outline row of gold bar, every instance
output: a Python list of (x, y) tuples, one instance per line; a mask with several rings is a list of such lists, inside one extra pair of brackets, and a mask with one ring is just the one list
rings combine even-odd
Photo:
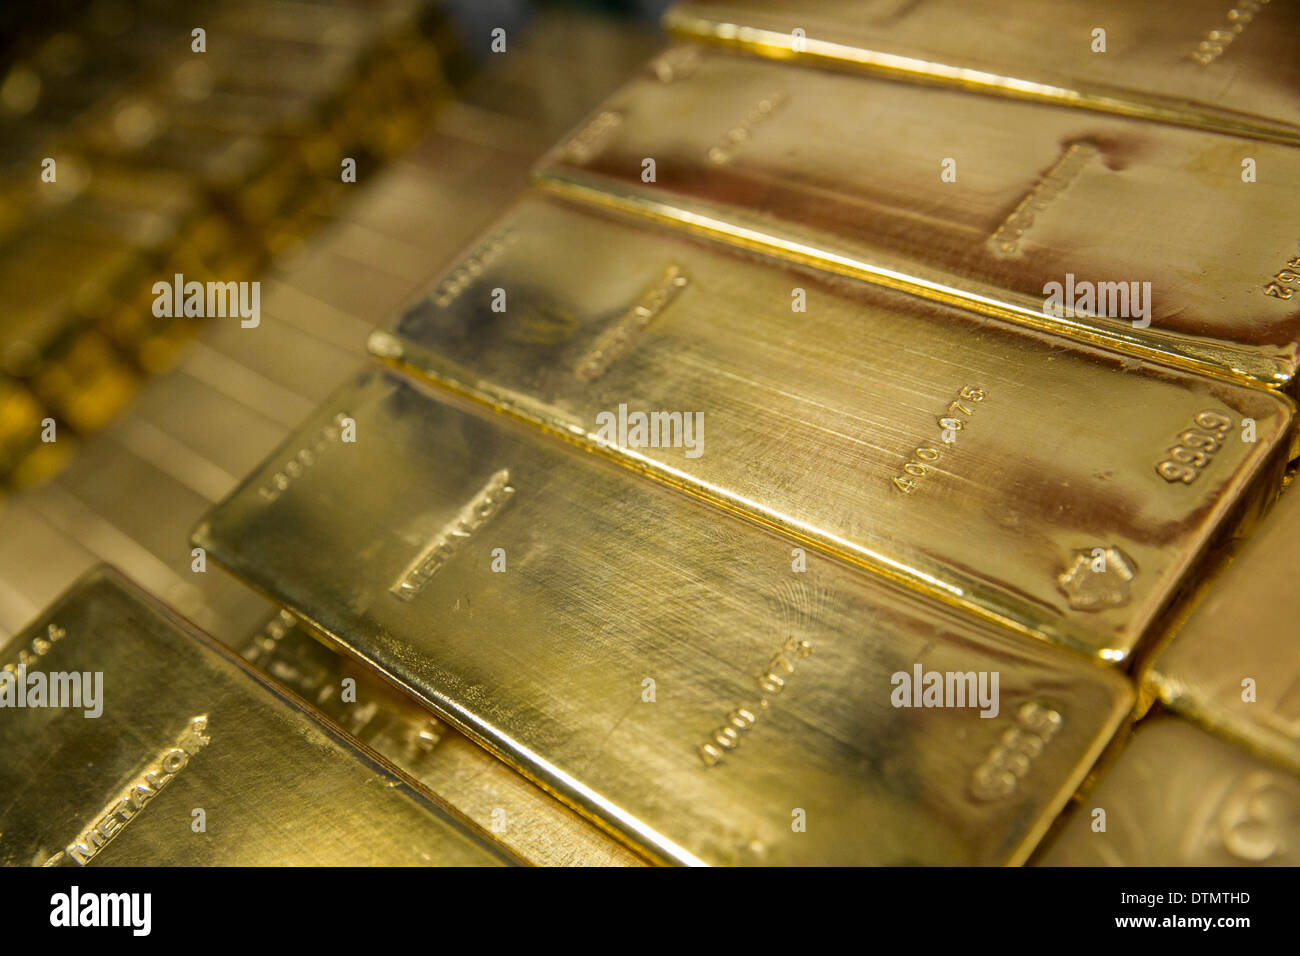
[[(263, 323), (255, 330), (219, 321), (206, 325), (176, 368), (144, 384), (127, 413), (87, 440), (68, 467), (44, 485), (13, 495), (0, 510), (0, 641), (13, 664), (51, 622), (64, 628), (72, 604), (103, 602), (109, 589), (149, 605), (148, 591), (242, 657), (279, 688), (270, 699), (261, 687), (218, 700), (191, 684), (170, 689), (156, 668), (151, 692), (184, 729), (195, 715), (207, 715), (211, 742), (230, 756), (221, 768), (197, 759), (183, 772), (194, 796), (186, 808), (203, 808), (210, 826), (204, 834), (151, 811), (131, 820), (129, 830), (149, 833), (134, 845), (115, 838), (94, 863), (401, 863), (522, 861), (555, 865), (637, 865), (641, 859), (370, 673), (327, 650), (264, 600), (211, 565), (197, 573), (187, 531), (362, 361), (368, 329), (420, 291), (432, 272), (467, 242), (526, 180), (527, 164), (654, 49), (655, 41), (598, 18), (552, 14), (536, 21), (525, 42), (459, 90), (457, 100), (436, 112), (432, 130), (413, 151), (379, 173), (360, 177), (358, 199), (330, 210), (334, 219), (305, 250), (263, 275)], [(74, 742), (96, 722), (74, 719), (39, 730), (10, 714), (0, 718), (0, 734), (40, 734), (42, 746), (8, 750), (2, 793), (27, 791), (0, 824), (0, 859), (77, 864), (90, 822), (103, 822), (115, 775), (78, 769), (90, 756)], [(352, 794), (338, 784), (267, 797), (264, 791), (303, 774), (296, 745), (283, 746), (276, 774), (237, 756), (247, 744), (242, 714), (261, 697), (296, 723), (303, 705), (336, 736), (369, 751), (370, 786)], [(401, 850), (390, 833), (375, 849), (359, 848), (347, 829), (353, 814), (376, 815), (398, 834), (414, 825), (417, 845), (448, 825), (489, 845), (466, 855), (461, 837), (426, 855)], [(117, 766), (150, 773), (151, 746), (170, 746), (175, 730), (161, 733), (123, 697), (116, 704)], [(111, 649), (105, 659), (106, 714), (114, 712), (114, 673), (137, 686), (150, 682), (147, 659), (129, 652), (131, 622), (106, 614), (95, 627)], [(396, 819), (368, 790), (396, 781), (423, 794), (426, 820)], [(237, 782), (244, 811), (288, 805), (268, 822), (229, 818), (231, 780)], [(153, 628), (150, 641), (190, 643), (189, 627), (163, 612), (179, 629)], [(328, 840), (303, 839), (325, 817), (345, 821)], [(40, 613), (83, 575), (88, 580), (53, 613)], [(43, 670), (77, 666), (70, 658), (42, 657)], [(99, 563), (116, 564), (134, 583), (94, 570)], [(220, 669), (229, 655), (204, 653), (200, 665)], [(39, 813), (29, 797), (38, 791), (58, 813)], [(342, 691), (343, 679), (356, 680), (355, 697)], [(62, 642), (57, 651), (74, 655), (77, 645)], [(576, 58), (569, 44), (578, 40), (586, 54)]]
[(387, 0), (382, 3), (255, 4), (97, 5), (73, 24), (57, 24), (45, 39), (11, 64), (0, 86), (8, 133), (0, 179), (0, 282), (11, 296), (0, 334), (0, 480), (20, 486), (44, 479), (65, 462), (73, 441), (51, 441), (48, 420), (81, 436), (101, 428), (121, 410), (144, 376), (170, 366), (197, 323), (191, 316), (155, 314), (153, 280), (180, 274), (188, 281), (249, 281), (268, 261), (291, 250), (322, 221), (329, 206), (347, 194), (340, 163), (345, 156), (365, 169), (410, 147), (433, 101), (447, 94), (444, 61), (452, 46), (437, 8), (421, 0)]
[[(1297, 504), (1288, 496), (1266, 517), (1293, 453), (1294, 312), (1285, 267), (1265, 281), (1255, 274), (1289, 228), (1270, 214), (1300, 194), (1286, 104), (1259, 89), (1255, 116), (1184, 83), (1180, 99), (1135, 67), (1126, 86), (1033, 70), (1016, 82), (956, 50), (918, 51), (933, 9), (879, 4), (865, 23), (829, 3), (806, 26), (781, 3), (689, 4), (668, 18), (677, 29), (809, 64), (770, 63), (683, 43), (662, 54), (537, 165), (537, 182), (368, 344), (387, 366), (355, 373), (198, 525), (193, 543), (282, 607), (247, 643), (244, 657), (306, 700), (389, 761), (374, 772), (450, 809), (369, 806), (374, 862), (632, 862), (507, 769), (507, 764), (649, 861), (692, 864), (1293, 863), (1300, 802), (1296, 657), (1280, 618)], [(249, 775), (277, 733), (256, 725), (250, 674), (208, 647), (211, 691), (181, 694), (182, 715), (131, 726), (137, 768), (156, 750), (199, 768), (227, 724)], [(142, 629), (196, 654), (184, 626), (103, 571), (16, 638), (10, 654), (57, 658), (94, 605), (122, 655)], [(290, 787), (239, 825), (274, 833), (271, 859), (325, 861), (348, 829), (320, 819), (305, 788)], [(1033, 290), (1068, 273), (1083, 282), (1147, 281), (1148, 316), (1045, 315)], [(62, 851), (74, 860), (111, 838), (116, 852), (140, 830), (129, 794)], [(945, 707), (921, 690), (933, 675), (998, 675), (991, 698)], [(964, 93), (841, 75), (824, 64), (959, 84)], [(635, 440), (635, 415), (656, 412), (671, 441)], [(1225, 55), (1219, 40), (1186, 55), (1207, 72)], [(311, 734), (282, 732), (278, 763), (309, 762), (288, 745)], [(44, 842), (3, 859), (53, 861)], [(303, 814), (312, 839), (285, 848)], [(1228, 210), (1240, 229), (1207, 237)], [(203, 861), (247, 860), (228, 846)], [(16, 829), (41, 832), (32, 809)], [(394, 829), (421, 834), (398, 849)]]

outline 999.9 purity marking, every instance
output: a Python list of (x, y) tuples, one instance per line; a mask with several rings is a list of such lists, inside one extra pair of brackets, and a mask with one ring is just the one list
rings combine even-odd
[(1017, 710), (1015, 726), (1005, 730), (980, 766), (973, 773), (970, 793), (978, 801), (993, 801), (1007, 798), (1014, 794), (1023, 778), (1028, 774), (1033, 762), (1059, 730), (1063, 722), (1061, 715), (1057, 710), (1037, 701), (1028, 701)]
[(1170, 483), (1180, 482), (1190, 485), (1208, 464), (1222, 444), (1227, 432), (1232, 427), (1232, 419), (1226, 415), (1212, 411), (1202, 411), (1194, 417), (1194, 427), (1180, 434), (1177, 439), (1177, 444), (1168, 450), (1168, 458), (1159, 462), (1155, 467), (1158, 474)]

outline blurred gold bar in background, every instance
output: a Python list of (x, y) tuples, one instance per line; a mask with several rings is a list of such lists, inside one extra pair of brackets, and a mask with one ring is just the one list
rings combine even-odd
[[(12, 132), (0, 150), (0, 280), (18, 309), (0, 329), (0, 371), (40, 401), (40, 413), (79, 435), (97, 431), (121, 411), (144, 376), (169, 368), (199, 323), (192, 317), (155, 312), (153, 282), (180, 274), (192, 281), (249, 279), (275, 257), (287, 254), (328, 218), (328, 208), (356, 187), (341, 180), (341, 163), (350, 158), (365, 175), (409, 146), (426, 126), (432, 105), (451, 94), (446, 73), (457, 53), (440, 5), (429, 0), (274, 4), (234, 1), (211, 6), (183, 5), (181, 11), (146, 10), (144, 4), (89, 8), (17, 60), (0, 77), (0, 128)], [(0, 432), (0, 481), (19, 486), (42, 480), (60, 468), (67, 456), (52, 454), (25, 425)], [(130, 50), (112, 77), (92, 82), (99, 47), (109, 48), (108, 60)], [(191, 31), (197, 21), (204, 31), (205, 49), (196, 52)], [(68, 93), (74, 77), (99, 94)]]
[[(1276, 394), (1160, 368), (887, 290), (765, 259), (633, 219), (533, 194), (523, 199), (418, 303), (370, 340), (372, 352), (407, 371), (501, 409), (789, 534), (1010, 627), (1116, 662), (1127, 658), (1211, 542), (1244, 512), (1272, 498), (1285, 450), (1292, 403)], [(673, 436), (634, 435), (631, 414), (679, 413)]]
[[(50, 480), (14, 493), (0, 505), (0, 640), (19, 629), (98, 561), (112, 564), (216, 639), (239, 650), (272, 609), (266, 601), (216, 568), (197, 574), (187, 534), (203, 515), (365, 360), (365, 340), (372, 327), (407, 303), (514, 198), (534, 158), (658, 48), (658, 41), (623, 22), (589, 14), (551, 13), (539, 16), (517, 47), (463, 85), (464, 102), (444, 103), (430, 119), (431, 129), (414, 149), (378, 170), (362, 164), (358, 183), (338, 186), (352, 200), (311, 207), (330, 222), (321, 233), (262, 273), (261, 324), (253, 330), (222, 320), (202, 325), (178, 366), (143, 383), (123, 415), (82, 441), (60, 422), (57, 442), (41, 442), (42, 420), (49, 412), (26, 385), (0, 382), (0, 449), (23, 446), (14, 482), (31, 474)], [(151, 295), (112, 314), (114, 340), (130, 341), (128, 320), (144, 327), (152, 320)], [(99, 346), (86, 360), (119, 355), (98, 333), (72, 338), (78, 354), (89, 341)], [(176, 249), (161, 274), (194, 271), (183, 249)], [(118, 177), (91, 177), (89, 192), (111, 183), (110, 198), (126, 193)], [(81, 186), (75, 165), (60, 166), (59, 190)], [(72, 383), (89, 392), (97, 377), (81, 371)], [(49, 376), (64, 376), (64, 363), (49, 363)], [(169, 181), (157, 170), (141, 183)], [(49, 479), (69, 458), (70, 467)]]
[[(266, 623), (241, 652), (245, 659), (321, 711), (325, 716), (438, 795), (445, 803), (492, 834), (492, 838), (531, 864), (550, 866), (640, 866), (645, 862), (419, 705), (416, 700), (379, 679), (373, 671), (313, 638), (309, 627), (282, 611)], [(342, 691), (344, 679), (355, 680), (355, 697), (346, 701)]]
[[(4, 681), (19, 703), (0, 725), (0, 822), (0, 863), (7, 865), (379, 865), (489, 865), (513, 862), (509, 854), (434, 802), (430, 794), (356, 748), (354, 742), (275, 689), (239, 661), (176, 619), (114, 572), (102, 568), (87, 576), (13, 641), (4, 655)], [(75, 697), (66, 689), (55, 706), (55, 688), (66, 674), (76, 674), (81, 692)], [(50, 693), (43, 706), (25, 702), (39, 682)]]
[[(543, 160), (538, 169), (544, 185), (572, 197), (636, 213), (817, 267), (1189, 369), (1277, 387), (1291, 386), (1300, 363), (1300, 229), (1278, 210), (1300, 208), (1300, 150), (1015, 101), (835, 74), (681, 46), (666, 52)], [(1243, 182), (1243, 157), (1256, 164), (1257, 181)], [(656, 165), (647, 183), (646, 158)]]
[(961, 0), (723, 0), (684, 0), (669, 11), (664, 20), (670, 32), (767, 56), (1012, 97), (1045, 100), (1083, 108), (1297, 144), (1300, 138), (1300, 14), (1292, 3), (1246, 0), (1233, 6), (1220, 0), (1185, 0), (1169, 7), (1089, 1), (1045, 5), (1037, 0), (1000, 0), (975, 4)]
[[(368, 373), (333, 398), (199, 526), (195, 539), (209, 554), (532, 778), (652, 857), (677, 863), (1015, 863), (1028, 854), (1127, 712), (1131, 693), (1120, 677), (1073, 655), (1010, 635), (812, 553), (804, 556), (787, 541), (520, 425), (443, 404), (388, 373)], [(919, 710), (921, 672), (982, 674), (1000, 685), (999, 705), (982, 711), (974, 703)], [(891, 703), (899, 684), (916, 674), (916, 695)], [(1016, 742), (1034, 753), (1022, 762), (1005, 749)]]
[(1295, 635), (1296, 612), (1287, 604), (1300, 563), (1300, 496), (1293, 491), (1286, 493), (1263, 527), (1239, 547), (1232, 561), (1204, 587), (1197, 603), (1181, 610), (1171, 639), (1145, 673), (1143, 693), (1208, 729), (1247, 746), (1300, 774), (1300, 644)]
[(1061, 830), (1033, 860), (1042, 866), (1187, 866), (1300, 865), (1300, 780), (1175, 717), (1161, 716), (1142, 722), (1094, 791), (1084, 793)]

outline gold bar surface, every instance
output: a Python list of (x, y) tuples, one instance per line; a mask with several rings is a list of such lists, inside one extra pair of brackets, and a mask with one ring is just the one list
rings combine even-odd
[[(1181, 367), (1274, 387), (1293, 387), (1300, 362), (1300, 227), (1277, 210), (1300, 208), (1300, 152), (1286, 146), (1238, 141), (1208, 133), (1098, 117), (1050, 106), (970, 96), (962, 92), (874, 81), (680, 46), (666, 52), (543, 159), (537, 170), (544, 186), (578, 199), (622, 209), (792, 260)], [(1246, 157), (1257, 171), (1256, 182), (1242, 182)], [(655, 159), (655, 177), (645, 182), (645, 158)]]
[[(112, 571), (102, 566), (85, 577), (9, 644), (2, 657), (5, 713), (0, 725), (0, 864), (14, 865), (500, 865), (513, 859), (441, 808), (411, 782), (357, 749), (354, 742), (284, 695)], [(97, 683), (97, 716), (71, 687), (89, 687)], [(36, 706), (38, 684), (45, 706)]]
[(1241, 743), (1300, 774), (1300, 642), (1296, 641), (1294, 615), (1287, 607), (1286, 597), (1294, 592), (1294, 575), (1300, 564), (1300, 496), (1293, 490), (1284, 495), (1264, 526), (1238, 548), (1234, 558), (1204, 588), (1200, 600), (1175, 630), (1174, 635), (1147, 669), (1143, 684), (1144, 696), (1157, 699), (1194, 722)]
[(1177, 3), (1120, 5), (1098, 0), (1047, 5), (1031, 0), (1004, 0), (976, 5), (960, 0), (820, 0), (812, 4), (795, 0), (686, 0), (669, 11), (664, 22), (672, 33), (765, 56), (1017, 98), (1031, 99), (1294, 144), (1300, 141), (1300, 15), (1292, 3), (1246, 0), (1233, 6), (1218, 0), (1181, 0)]
[[(520, 202), (429, 293), (369, 342), (375, 355), (440, 385), (464, 393), (795, 537), (1004, 624), (1114, 662), (1124, 660), (1232, 513), (1270, 493), (1292, 411), (1285, 397), (1142, 363), (900, 294), (747, 254), (662, 228), (534, 194)], [(631, 416), (679, 412), (680, 428), (662, 420), (654, 436)]]
[[(1085, 795), (1061, 831), (1034, 857), (1033, 864), (1045, 866), (1195, 866), (1300, 865), (1300, 780), (1178, 718), (1165, 715), (1139, 723), (1132, 737), (1094, 791)], [(1105, 810), (1105, 830), (1095, 830), (1096, 810)]]
[[(493, 839), (532, 864), (546, 866), (641, 866), (646, 862), (587, 822), (375, 674), (369, 668), (331, 648), (305, 624), (281, 610), (261, 627), (240, 653), (246, 660), (307, 701), (339, 726), (438, 795), (443, 801), (490, 833)], [(346, 679), (354, 681), (355, 696), (347, 701), (342, 689)]]
[[(791, 542), (514, 422), (437, 400), (393, 374), (374, 372), (337, 394), (196, 530), (195, 540), (218, 560), (556, 795), (654, 859), (685, 864), (907, 863), (1015, 863), (1024, 858), (1120, 722), (1132, 695), (1118, 675), (1076, 656), (1009, 634), (815, 553), (792, 552)], [(894, 707), (890, 695), (915, 671), (999, 675), (999, 714), (985, 718), (972, 707)]]

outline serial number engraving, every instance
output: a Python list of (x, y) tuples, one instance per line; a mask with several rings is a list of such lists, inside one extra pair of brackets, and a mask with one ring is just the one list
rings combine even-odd
[(766, 671), (756, 677), (757, 686), (762, 695), (752, 706), (739, 706), (727, 715), (726, 722), (711, 733), (708, 741), (699, 747), (698, 751), (706, 767), (712, 767), (723, 761), (725, 753), (738, 747), (744, 734), (751, 730), (759, 718), (771, 705), (771, 698), (782, 692), (785, 686), (785, 677), (794, 672), (796, 662), (809, 656), (813, 650), (809, 642), (792, 637), (784, 642), (780, 651), (769, 660)]
[(1284, 267), (1274, 274), (1264, 286), (1265, 294), (1278, 299), (1285, 300), (1292, 299), (1296, 291), (1296, 287), (1300, 287), (1300, 255), (1289, 257)]
[(1201, 66), (1208, 66), (1224, 53), (1226, 49), (1253, 19), (1256, 15), (1270, 0), (1243, 0), (1228, 12), (1226, 18), (1228, 22), (1225, 26), (1210, 30), (1205, 37), (1191, 54), (1191, 58)]
[(716, 145), (711, 148), (707, 155), (708, 162), (713, 165), (725, 165), (749, 139), (755, 127), (770, 119), (787, 101), (789, 95), (783, 91), (776, 91), (770, 96), (759, 101), (740, 123), (727, 132)]
[(918, 446), (909, 460), (904, 463), (901, 474), (892, 479), (893, 486), (904, 494), (911, 494), (917, 488), (917, 479), (923, 478), (943, 456), (942, 445), (953, 445), (956, 441), (956, 433), (964, 428), (966, 423), (971, 417), (976, 406), (986, 398), (985, 389), (968, 385), (960, 390), (955, 400), (949, 404), (945, 410), (947, 414), (937, 418), (939, 433), (939, 443)]
[(36, 636), (27, 648), (20, 648), (18, 652), (18, 662), (5, 663), (2, 670), (17, 676), (20, 669), (29, 670), (37, 670), (39, 659), (47, 654), (57, 642), (61, 641), (67, 634), (67, 630), (54, 623), (50, 623), (44, 634)]
[(490, 265), (510, 246), (519, 239), (515, 230), (507, 228), (490, 235), (476, 248), (445, 278), (436, 286), (432, 297), (435, 305), (441, 308), (446, 308), (459, 297), (472, 282), (483, 274), (486, 268)]
[(618, 112), (606, 110), (599, 113), (570, 140), (566, 147), (566, 151), (570, 159), (579, 164), (587, 162), (599, 153), (609, 135), (622, 124), (622, 115)]
[(342, 434), (341, 430), (351, 416), (345, 412), (340, 412), (334, 418), (330, 425), (323, 427), (317, 434), (309, 446), (299, 449), (271, 478), (267, 483), (258, 489), (259, 495), (268, 501), (275, 501), (298, 478), (309, 468), (315, 464), (321, 451), (330, 444), (338, 441)]
[(1202, 411), (1194, 417), (1194, 427), (1177, 436), (1177, 444), (1168, 450), (1169, 457), (1157, 463), (1155, 467), (1158, 474), (1168, 482), (1190, 484), (1196, 479), (1222, 445), (1226, 434), (1232, 425), (1232, 419), (1225, 415), (1212, 411)]
[(1005, 730), (979, 767), (973, 772), (970, 790), (972, 796), (979, 801), (993, 801), (1007, 798), (1015, 792), (1032, 767), (1034, 760), (1042, 754), (1046, 746), (1059, 730), (1063, 722), (1062, 716), (1057, 710), (1037, 701), (1024, 702), (1017, 711), (1014, 725)]

